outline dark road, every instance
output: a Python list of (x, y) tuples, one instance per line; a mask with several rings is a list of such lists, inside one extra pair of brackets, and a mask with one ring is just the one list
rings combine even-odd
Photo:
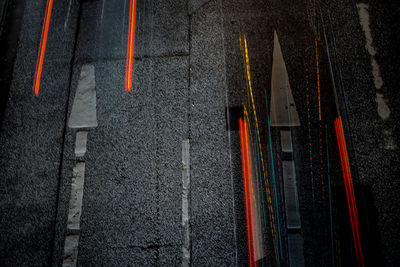
[(400, 196), (400, 99), (398, 89), (400, 82), (399, 21), (400, 4), (396, 1), (230, 0), (0, 0), (1, 31), (0, 46), (0, 266), (396, 266), (400, 260), (399, 246)]

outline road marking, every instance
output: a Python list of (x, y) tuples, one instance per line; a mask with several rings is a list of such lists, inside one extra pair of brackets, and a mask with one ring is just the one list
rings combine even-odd
[[(64, 253), (63, 266), (77, 266), (78, 249), (80, 230), (80, 220), (82, 212), (82, 205), (84, 189), (85, 167), (85, 162), (78, 161), (73, 168), (71, 186), (71, 194), (69, 204), (67, 227), (64, 248)], [(81, 72), (68, 124), (70, 128), (82, 128), (97, 127), (96, 101), (95, 80), (95, 69), (93, 64), (82, 65)], [(77, 131), (75, 145), (75, 157), (82, 157), (86, 154), (87, 148), (87, 141), (88, 131)]]
[(291, 131), (282, 131), (284, 130), (280, 131), (281, 139), (281, 148), (283, 152), (293, 152), (292, 141), (291, 135)]
[(68, 219), (67, 228), (71, 230), (80, 230), (80, 219), (82, 212), (82, 204), (84, 184), (85, 170), (85, 162), (78, 162), (73, 169), (73, 174), (71, 186), (71, 195), (69, 205)]
[[(365, 46), (370, 55), (371, 61), (372, 72), (374, 79), (374, 83), (376, 90), (380, 90), (383, 85), (383, 81), (380, 72), (380, 68), (375, 58), (377, 53), (376, 49), (373, 44), (373, 40), (370, 27), (369, 9), (369, 5), (364, 3), (358, 3), (357, 6), (361, 25), (365, 35), (366, 40), (366, 44)], [(384, 120), (388, 119), (390, 115), (390, 110), (385, 101), (382, 94), (377, 93), (378, 113), (380, 117)]]
[(76, 128), (97, 127), (96, 101), (95, 78), (95, 69), (93, 64), (88, 64), (82, 66), (80, 77), (73, 104), (71, 114), (69, 120), (69, 128)]
[(288, 237), (288, 241), (289, 261), (289, 266), (305, 266), (303, 244), (303, 239), (301, 234), (289, 234)]
[(73, 267), (77, 265), (78, 247), (79, 239), (79, 235), (73, 234), (75, 235), (70, 235), (66, 236), (64, 250), (64, 257), (62, 265), (64, 267)]
[(77, 134), (76, 138), (75, 151), (75, 157), (83, 157), (85, 154), (86, 153), (87, 139), (88, 132), (86, 131), (78, 131)]
[(301, 225), (299, 207), (296, 182), (295, 166), (294, 161), (282, 161), (283, 178), (284, 184), (285, 206), (286, 215), (287, 221), (287, 227), (290, 229), (300, 229)]
[(42, 31), (39, 49), (34, 79), (33, 90), (36, 96), (38, 96), (39, 92), (40, 83), (43, 66), (44, 59), (45, 55), (45, 51), (47, 42), (49, 28), (52, 10), (53, 2), (53, 0), (47, 0), (45, 15), (42, 27)]
[(190, 143), (189, 139), (185, 139), (182, 143), (182, 185), (183, 189), (182, 196), (182, 220), (183, 234), (182, 257), (182, 266), (186, 267), (190, 266), (190, 240), (189, 205), (190, 181)]
[(276, 31), (274, 31), (274, 38), (273, 61), (271, 83), (271, 97), (270, 114), (271, 126), (300, 126), (300, 122), (292, 92), (286, 67), (281, 48)]
[[(391, 114), (391, 111), (384, 96), (382, 88), (384, 84), (381, 76), (380, 69), (375, 57), (378, 52), (374, 46), (370, 26), (369, 9), (369, 5), (364, 3), (358, 3), (357, 6), (360, 22), (363, 31), (365, 35), (366, 43), (365, 47), (370, 55), (372, 71), (372, 74), (374, 78), (374, 83), (377, 93), (376, 91), (377, 112), (382, 120), (388, 120)], [(393, 150), (397, 148), (396, 142), (391, 129), (384, 129), (382, 133), (383, 135), (385, 145), (385, 149)]]

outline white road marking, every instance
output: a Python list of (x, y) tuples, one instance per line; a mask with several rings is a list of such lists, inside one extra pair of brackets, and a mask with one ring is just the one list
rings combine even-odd
[[(370, 55), (372, 71), (372, 74), (374, 78), (374, 83), (376, 90), (377, 112), (381, 119), (386, 120), (390, 118), (391, 112), (384, 95), (382, 89), (384, 84), (383, 80), (381, 76), (380, 68), (377, 62), (375, 57), (377, 53), (373, 40), (370, 27), (369, 5), (365, 3), (356, 3), (357, 7), (361, 26), (366, 38), (366, 44), (365, 46)], [(397, 148), (396, 142), (391, 129), (384, 129), (382, 132), (385, 144), (385, 149), (393, 150)]]
[(87, 138), (88, 132), (86, 131), (78, 131), (77, 133), (75, 147), (75, 157), (82, 157), (85, 155), (87, 148), (86, 149), (87, 143)]
[[(372, 72), (374, 79), (374, 84), (376, 89), (379, 90), (383, 87), (383, 81), (380, 72), (380, 68), (375, 58), (377, 52), (373, 44), (373, 39), (371, 34), (369, 12), (369, 5), (364, 3), (358, 3), (357, 6), (361, 25), (365, 35), (366, 40), (366, 44), (365, 46), (371, 57), (371, 62)], [(388, 119), (390, 116), (390, 110), (385, 101), (383, 94), (376, 93), (376, 97), (377, 96), (376, 100), (378, 105), (378, 113), (380, 117), (384, 120)]]
[(305, 266), (304, 256), (303, 243), (303, 239), (301, 234), (289, 234), (288, 236), (288, 240), (289, 260), (289, 266), (297, 266), (295, 267)]
[[(64, 251), (63, 267), (76, 266), (77, 264), (80, 224), (80, 220), (82, 212), (82, 207), (85, 172), (85, 162), (77, 162), (73, 170), (71, 186), (71, 194), (69, 204), (67, 227), (65, 240)], [(68, 124), (70, 128), (82, 128), (97, 127), (96, 101), (95, 80), (95, 69), (93, 64), (82, 65), (80, 77), (73, 104), (71, 113)], [(87, 148), (87, 141), (88, 131), (77, 131), (75, 145), (75, 157), (82, 157), (86, 154)]]
[(84, 186), (85, 166), (85, 162), (78, 162), (73, 170), (73, 174), (71, 186), (71, 195), (69, 205), (68, 219), (67, 228), (71, 230), (80, 230), (80, 219), (82, 212), (82, 208), (83, 192)]
[(280, 131), (281, 139), (281, 147), (283, 152), (293, 152), (292, 140), (291, 135), (291, 131)]
[(182, 162), (183, 166), (182, 171), (182, 184), (183, 188), (182, 199), (182, 220), (183, 234), (182, 257), (182, 266), (186, 267), (190, 266), (190, 243), (189, 208), (189, 203), (190, 181), (190, 143), (188, 139), (184, 139), (182, 143)]
[(69, 128), (76, 128), (97, 127), (96, 101), (95, 78), (95, 70), (93, 64), (88, 64), (82, 66), (80, 77), (73, 104), (71, 114), (69, 120)]
[(78, 247), (79, 241), (79, 235), (68, 235), (65, 240), (64, 253), (64, 257), (62, 266), (65, 267), (73, 267), (77, 266)]
[(294, 161), (282, 161), (283, 176), (284, 186), (285, 204), (285, 208), (287, 220), (287, 227), (290, 229), (300, 229), (301, 227), (298, 198), (297, 191), (296, 181), (295, 166)]
[(271, 87), (271, 101), (270, 110), (271, 126), (300, 126), (300, 122), (292, 92), (286, 67), (281, 48), (276, 31), (274, 31), (274, 39), (273, 62), (272, 70)]

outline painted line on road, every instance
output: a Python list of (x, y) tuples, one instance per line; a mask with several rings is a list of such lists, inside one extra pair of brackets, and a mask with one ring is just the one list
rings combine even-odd
[(71, 186), (71, 195), (69, 205), (68, 219), (67, 228), (70, 230), (80, 230), (80, 219), (82, 212), (82, 207), (83, 193), (85, 173), (85, 162), (78, 162), (73, 169), (73, 174)]
[[(366, 42), (365, 47), (368, 52), (370, 56), (372, 71), (376, 92), (377, 112), (380, 118), (384, 121), (388, 120), (391, 114), (391, 111), (388, 105), (384, 94), (385, 90), (383, 88), (384, 84), (383, 80), (381, 76), (380, 67), (375, 57), (377, 53), (377, 49), (374, 47), (374, 43), (373, 38), (371, 33), (370, 24), (369, 5), (365, 3), (357, 3), (356, 6), (357, 6), (360, 22), (362, 29), (365, 35)], [(393, 134), (393, 130), (385, 128), (382, 133), (384, 140), (385, 146), (384, 144), (385, 149), (393, 150), (397, 148), (396, 140)]]
[(79, 239), (79, 235), (75, 234), (70, 235), (66, 236), (64, 248), (64, 259), (62, 265), (62, 267), (72, 267), (77, 266), (78, 247)]
[(79, 80), (70, 116), (68, 124), (70, 128), (78, 128), (93, 127), (97, 127), (96, 99), (95, 80), (95, 69), (93, 64), (87, 64), (82, 66)]
[[(77, 265), (78, 250), (80, 231), (80, 220), (82, 213), (85, 172), (85, 162), (77, 159), (76, 163), (73, 169), (71, 185), (71, 192), (69, 204), (67, 226), (64, 246), (63, 267), (73, 267)], [(95, 80), (95, 69), (93, 64), (87, 64), (82, 66), (81, 72), (68, 124), (70, 128), (76, 128), (80, 129), (84, 128), (97, 127), (96, 101)], [(87, 149), (87, 144), (88, 130), (81, 130), (76, 132), (75, 149), (74, 153), (76, 158), (85, 156)]]
[(190, 179), (190, 143), (189, 139), (185, 139), (182, 143), (182, 185), (183, 189), (182, 194), (182, 221), (183, 233), (182, 256), (182, 267), (189, 267), (190, 265), (191, 254), (190, 249), (190, 224), (189, 220), (190, 218), (189, 209)]
[(88, 132), (86, 131), (78, 131), (77, 134), (76, 138), (75, 151), (75, 157), (82, 157), (85, 155), (87, 148), (86, 149), (87, 143), (87, 138)]

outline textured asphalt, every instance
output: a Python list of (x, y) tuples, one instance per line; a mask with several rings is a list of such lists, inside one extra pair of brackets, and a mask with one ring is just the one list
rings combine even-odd
[[(82, 65), (92, 63), (95, 67), (98, 128), (88, 129), (88, 145), (85, 157), (86, 169), (78, 260), (78, 266), (179, 266), (182, 261), (182, 141), (189, 137), (191, 144), (190, 221), (192, 266), (244, 266), (248, 262), (238, 130), (226, 128), (226, 107), (242, 107), (247, 103), (246, 80), (239, 40), (242, 33), (247, 37), (253, 87), (263, 136), (267, 136), (264, 90), (269, 88), (272, 64), (273, 32), (277, 31), (288, 70), (291, 85), (301, 121), (306, 122), (304, 90), (304, 47), (304, 35), (313, 36), (307, 29), (306, 4), (302, 1), (293, 1), (164, 0), (138, 1), (137, 12), (133, 88), (131, 93), (124, 93), (126, 41), (128, 27), (129, 1), (110, 0), (96, 1), (55, 1), (53, 11), (39, 97), (35, 97), (31, 91), (46, 0), (26, 1), (11, 79), (0, 134), (0, 265), (5, 266), (60, 266), (62, 260), (72, 173), (76, 130), (66, 127)], [(384, 150), (382, 128), (393, 127), (399, 148), (399, 101), (397, 89), (399, 82), (399, 37), (395, 34), (400, 25), (397, 15), (400, 9), (395, 0), (386, 3), (370, 0), (371, 27), (391, 114), (389, 121), (382, 122), (376, 111), (375, 92), (369, 58), (354, 1), (336, 0), (319, 4), (327, 29), (329, 45), (332, 50), (335, 37), (335, 82), (339, 84), (341, 72), (343, 87), (339, 88), (340, 107), (344, 120), (356, 185), (371, 188), (377, 221), (378, 241), (371, 249), (381, 250), (380, 264), (394, 267), (399, 260), (399, 163), (398, 150)], [(300, 206), (306, 266), (328, 266), (331, 257), (326, 228), (314, 222), (326, 222), (326, 201), (314, 207), (310, 199), (311, 189), (306, 171), (306, 123), (293, 131)], [(273, 265), (274, 254), (272, 241), (267, 238), (266, 265)], [(322, 52), (322, 67), (327, 86), (329, 82), (327, 55)], [(326, 111), (332, 111), (332, 99), (326, 97)], [(273, 150), (277, 151), (280, 143), (276, 140)], [(285, 155), (277, 155), (277, 165)], [(272, 138), (279, 138), (279, 132), (275, 131)], [(332, 172), (340, 176), (340, 168)], [(267, 146), (265, 138), (261, 145)]]

